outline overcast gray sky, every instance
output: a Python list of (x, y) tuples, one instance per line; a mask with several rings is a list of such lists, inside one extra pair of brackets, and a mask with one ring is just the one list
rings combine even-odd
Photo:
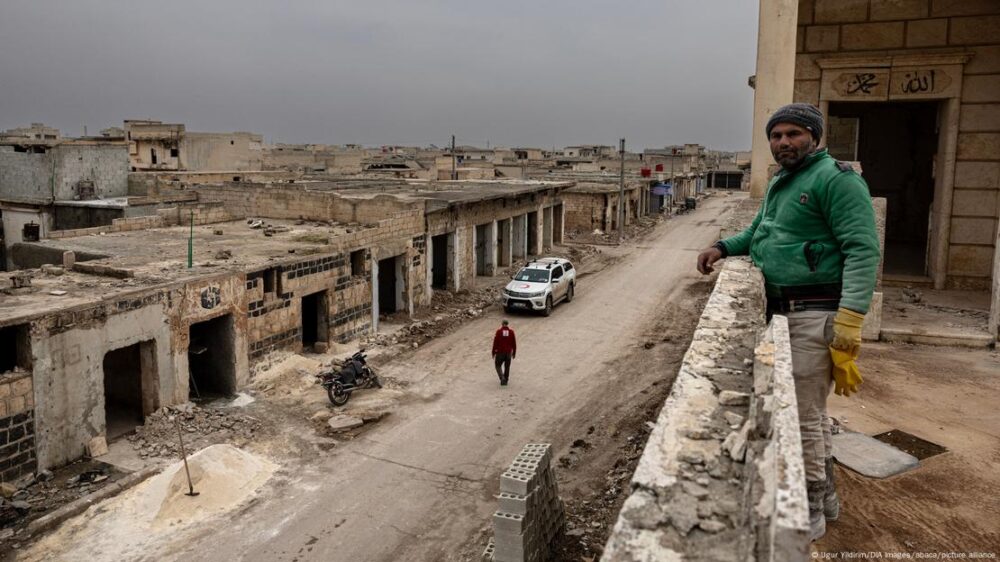
[(493, 0), (272, 0), (116, 0), (2, 0), (0, 7), (0, 129), (42, 121), (72, 135), (91, 133), (133, 117), (184, 123), (192, 131), (247, 130), (263, 134), (267, 142), (291, 142), (444, 145), (454, 132), (460, 144), (555, 147), (573, 144), (614, 144), (624, 135), (632, 149), (695, 141), (721, 150), (749, 148), (753, 97), (746, 78), (754, 72), (758, 3), (751, 0)]

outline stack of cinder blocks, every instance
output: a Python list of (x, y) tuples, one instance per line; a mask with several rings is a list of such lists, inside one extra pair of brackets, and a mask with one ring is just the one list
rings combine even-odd
[(527, 444), (501, 476), (498, 509), (493, 516), (494, 540), (489, 543), (483, 554), (483, 560), (493, 562), (532, 562), (549, 560), (552, 543), (563, 526), (565, 521), (563, 506), (558, 494), (556, 479), (550, 463), (552, 455), (550, 444)]

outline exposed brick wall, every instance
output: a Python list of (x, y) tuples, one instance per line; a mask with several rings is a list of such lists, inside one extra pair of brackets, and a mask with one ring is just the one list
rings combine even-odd
[(988, 288), (991, 275), (1000, 205), (1000, 3), (992, 0), (800, 0), (795, 79), (795, 100), (816, 104), (820, 103), (822, 71), (815, 60), (835, 55), (859, 57), (967, 52), (973, 55), (962, 71), (961, 100), (947, 271), (947, 284), (954, 287)]
[(35, 447), (34, 410), (33, 388), (31, 375), (26, 373), (14, 376), (7, 375), (0, 377), (0, 480), (8, 482), (34, 472), (37, 466)]

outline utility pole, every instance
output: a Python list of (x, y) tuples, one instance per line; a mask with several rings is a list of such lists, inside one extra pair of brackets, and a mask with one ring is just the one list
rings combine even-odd
[(625, 203), (625, 138), (620, 138), (620, 185), (619, 198), (618, 243), (621, 244), (623, 240), (623, 235), (625, 219), (625, 211), (624, 207)]
[(457, 180), (456, 158), (455, 149), (455, 135), (451, 135), (451, 154), (452, 160), (451, 177), (452, 181)]

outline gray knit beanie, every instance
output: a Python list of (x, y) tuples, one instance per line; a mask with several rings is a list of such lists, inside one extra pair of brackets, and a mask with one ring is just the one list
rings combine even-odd
[(779, 123), (790, 123), (801, 126), (809, 130), (814, 138), (818, 141), (822, 138), (824, 125), (822, 113), (813, 105), (805, 103), (793, 103), (779, 108), (770, 118), (766, 126), (766, 133), (769, 138), (772, 129)]

